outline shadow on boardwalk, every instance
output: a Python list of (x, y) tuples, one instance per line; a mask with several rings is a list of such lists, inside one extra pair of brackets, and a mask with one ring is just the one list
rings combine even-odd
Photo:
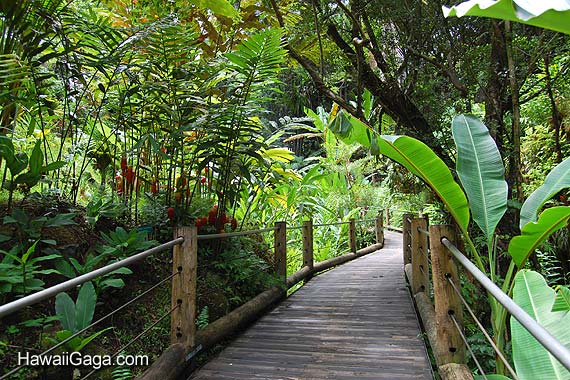
[(386, 233), (386, 241), (384, 249), (352, 261), (314, 278), (294, 294), (244, 332), (223, 351), (193, 375), (191, 379), (378, 379), (434, 379), (423, 343), (419, 337), (420, 331), (414, 310), (403, 278), (402, 243), (401, 234)]

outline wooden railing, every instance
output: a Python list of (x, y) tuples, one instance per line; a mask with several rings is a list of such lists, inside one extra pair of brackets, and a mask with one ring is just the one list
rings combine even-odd
[[(170, 345), (159, 358), (140, 378), (167, 380), (176, 378), (187, 369), (194, 356), (198, 353), (213, 346), (258, 318), (273, 305), (285, 297), (288, 289), (302, 281), (307, 281), (318, 273), (381, 248), (384, 242), (382, 213), (373, 219), (323, 224), (315, 224), (310, 220), (303, 222), (302, 226), (288, 227), (285, 222), (277, 222), (274, 227), (259, 230), (203, 235), (198, 235), (196, 226), (174, 228), (174, 239), (161, 245), (64, 282), (4, 305), (0, 305), (0, 319), (23, 309), (54, 297), (61, 292), (75, 288), (80, 285), (116, 270), (141, 261), (151, 255), (155, 255), (172, 249), (173, 270), (171, 275), (161, 280), (149, 289), (56, 345), (42, 352), (40, 356), (48, 356), (72, 339), (117, 313), (159, 287), (171, 283), (171, 309), (151, 326), (171, 315)], [(234, 237), (266, 233), (273, 232), (274, 271), (282, 280), (281, 286), (276, 286), (266, 290), (228, 314), (216, 320), (200, 331), (196, 331), (198, 247), (198, 240), (226, 239)], [(348, 225), (349, 253), (320, 262), (314, 263), (313, 244), (313, 233), (315, 228), (321, 228), (332, 225)], [(302, 230), (302, 251), (303, 263), (301, 269), (287, 277), (287, 230)], [(356, 223), (375, 221), (375, 232), (376, 244), (357, 250), (357, 232)], [(19, 373), (26, 365), (21, 365), (0, 376), (0, 380)], [(149, 332), (149, 327), (132, 341), (117, 351), (113, 356), (120, 354), (122, 350)], [(93, 370), (82, 378), (88, 378), (97, 371)]]
[[(459, 284), (459, 273), (451, 254), (446, 249), (441, 242), (441, 237), (447, 237), (450, 241), (457, 242), (455, 229), (448, 225), (429, 225), (428, 216), (416, 217), (412, 214), (403, 214), (403, 256), (405, 272), (420, 316), (435, 358), (437, 368), (442, 380), (451, 379), (460, 379), (469, 380), (474, 379), (466, 365), (466, 347), (461, 336), (463, 325), (463, 315), (461, 302), (450, 283)], [(433, 290), (433, 304), (429, 296)]]
[[(155, 379), (160, 380), (175, 379), (182, 373), (187, 372), (193, 358), (196, 354), (213, 346), (257, 319), (272, 306), (286, 296), (287, 290), (302, 281), (307, 281), (313, 276), (323, 271), (377, 250), (383, 246), (384, 238), (383, 211), (373, 219), (325, 224), (313, 224), (312, 220), (304, 221), (302, 226), (288, 227), (285, 222), (277, 222), (273, 228), (261, 230), (198, 236), (195, 227), (182, 227), (176, 230), (174, 238), (184, 237), (184, 243), (175, 249), (173, 260), (174, 270), (184, 273), (173, 281), (172, 298), (172, 305), (185, 305), (185, 307), (178, 307), (173, 314), (171, 332), (171, 344), (159, 358), (139, 379), (146, 380)], [(274, 231), (274, 271), (282, 278), (282, 285), (268, 289), (226, 315), (211, 323), (204, 330), (196, 331), (195, 327), (196, 307), (196, 275), (198, 247), (197, 241), (203, 239), (216, 239), (261, 233)], [(313, 236), (314, 229), (334, 225), (348, 224), (349, 252), (320, 262), (314, 263)], [(303, 263), (301, 269), (287, 277), (287, 230), (302, 230), (302, 253)], [(376, 243), (368, 247), (357, 250), (357, 222), (374, 221), (374, 227)]]
[[(461, 283), (459, 277), (459, 268), (464, 269), (518, 321), (551, 354), (558, 359), (563, 366), (570, 370), (570, 350), (565, 347), (512, 300), (508, 295), (504, 293), (462, 253), (463, 245), (452, 225), (430, 225), (427, 216), (416, 217), (412, 214), (403, 214), (403, 255), (405, 274), (409, 282), (412, 294), (435, 358), (437, 368), (442, 380), (472, 380), (473, 376), (466, 364), (466, 356), (468, 352), (483, 378), (487, 378), (483, 368), (470, 346), (464, 330), (463, 321), (463, 310), (465, 309), (495, 352), (497, 359), (501, 360), (513, 380), (517, 380), (518, 376), (483, 326), (478, 317), (461, 294)], [(433, 291), (433, 304), (430, 296)]]

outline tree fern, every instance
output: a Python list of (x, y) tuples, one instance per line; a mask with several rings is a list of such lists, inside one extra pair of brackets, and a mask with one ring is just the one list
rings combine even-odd
[(239, 44), (234, 51), (225, 55), (228, 61), (227, 69), (220, 72), (210, 81), (211, 89), (216, 91), (218, 101), (211, 103), (208, 114), (195, 126), (208, 136), (198, 144), (199, 158), (199, 169), (212, 164), (220, 181), (214, 184), (214, 190), (219, 193), (219, 212), (223, 212), (226, 206), (233, 206), (238, 197), (241, 185), (248, 183), (253, 185), (257, 176), (252, 169), (251, 159), (258, 161), (262, 167), (264, 162), (259, 152), (266, 147), (263, 128), (258, 117), (265, 112), (259, 107), (269, 92), (273, 90), (278, 82), (277, 75), (284, 61), (285, 52), (281, 45), (281, 30), (271, 29), (258, 32)]

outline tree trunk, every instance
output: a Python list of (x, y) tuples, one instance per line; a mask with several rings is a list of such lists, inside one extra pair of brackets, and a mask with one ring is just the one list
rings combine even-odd
[[(505, 21), (506, 51), (508, 64), (509, 80), (511, 93), (512, 113), (512, 142), (513, 148), (510, 174), (513, 188), (516, 189), (516, 198), (522, 203), (524, 200), (524, 195), (522, 185), (521, 161), (520, 142), (521, 133), (519, 92), (520, 88), (516, 76), (516, 69), (512, 49), (512, 31), (510, 21)], [(518, 224), (518, 217), (515, 223)]]
[(551, 104), (552, 125), (554, 130), (554, 138), (556, 158), (556, 162), (558, 163), (562, 162), (562, 153), (561, 149), (560, 140), (561, 122), (560, 113), (557, 107), (552, 87), (552, 80), (549, 67), (550, 63), (550, 59), (548, 55), (545, 55), (544, 58), (546, 86), (547, 93)]

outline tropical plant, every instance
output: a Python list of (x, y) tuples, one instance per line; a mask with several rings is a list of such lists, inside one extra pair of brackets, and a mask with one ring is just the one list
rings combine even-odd
[[(373, 131), (357, 119), (344, 116), (346, 120), (338, 122), (335, 130), (342, 133), (339, 138), (349, 142), (356, 141), (374, 149), (374, 142), (376, 138), (380, 153), (403, 165), (429, 185), (444, 203), (460, 228), (479, 269), (490, 274), (493, 281), (500, 281), (496, 272), (496, 248), (494, 238), (496, 226), (506, 209), (507, 199), (501, 157), (486, 127), (475, 117), (461, 115), (454, 119), (453, 130), (458, 152), (457, 167), (458, 175), (470, 201), (469, 204), (462, 190), (455, 182), (449, 170), (437, 156), (420, 141), (404, 136), (375, 136)], [(537, 222), (528, 223), (523, 226), (521, 235), (512, 239), (509, 245), (509, 250), (512, 260), (503, 283), (503, 291), (510, 293), (514, 284), (513, 275), (523, 267), (527, 259), (543, 241), (555, 231), (565, 226), (570, 216), (570, 207), (562, 206), (549, 209), (542, 213)], [(492, 324), (498, 346), (502, 351), (505, 343), (506, 310), (489, 295), (489, 301), (492, 313)], [(476, 223), (486, 236), (488, 254), (488, 267), (484, 264), (469, 233), (469, 211), (467, 207), (471, 209)], [(542, 188), (537, 189), (538, 193), (554, 194), (554, 189), (560, 190), (558, 181), (549, 179)], [(546, 201), (545, 197), (531, 195), (527, 201), (533, 204), (539, 203), (536, 210)], [(568, 163), (570, 157), (552, 171), (556, 176)], [(524, 203), (523, 209), (532, 208)], [(503, 367), (497, 362), (499, 372)]]
[(108, 233), (101, 232), (101, 236), (107, 244), (103, 244), (97, 247), (96, 250), (99, 254), (106, 256), (111, 256), (117, 258), (125, 258), (137, 252), (145, 250), (157, 245), (157, 241), (147, 239), (148, 231), (139, 231), (135, 228), (127, 232), (124, 228), (118, 226), (115, 230)]
[[(0, 159), (3, 159), (10, 172), (11, 177), (11, 181), (4, 185), (9, 191), (8, 206), (11, 210), (13, 193), (18, 185), (22, 186), (24, 192), (29, 192), (41, 179), (45, 173), (59, 169), (66, 165), (64, 161), (56, 161), (44, 166), (44, 155), (41, 149), (41, 140), (37, 140), (29, 157), (25, 152), (20, 152), (16, 153), (14, 146), (11, 140), (5, 136), (0, 135)], [(26, 172), (22, 173), (27, 167), (28, 169)]]
[(120, 367), (116, 367), (112, 372), (113, 380), (131, 380), (133, 377), (133, 373), (131, 367), (122, 366)]
[(519, 22), (560, 32), (570, 34), (570, 27), (567, 21), (570, 16), (570, 5), (564, 1), (550, 0), (538, 2), (530, 2), (518, 0), (501, 0), (497, 1), (475, 0), (470, 0), (450, 8), (444, 6), (443, 10), (445, 17), (454, 16), (460, 17), (465, 16), (480, 16), (494, 18)]
[(36, 217), (31, 217), (21, 209), (15, 208), (10, 215), (5, 216), (3, 220), (3, 227), (11, 230), (10, 236), (0, 234), (0, 241), (11, 245), (9, 252), (1, 251), (4, 255), (0, 263), (0, 293), (4, 296), (11, 294), (24, 294), (42, 289), (45, 283), (41, 277), (52, 274), (59, 274), (59, 270), (42, 268), (42, 263), (60, 258), (59, 252), (53, 248), (58, 243), (51, 239), (42, 238), (44, 228), (74, 225), (75, 213), (59, 214), (53, 217), (42, 216)]
[(106, 201), (102, 198), (95, 200), (91, 200), (86, 206), (85, 220), (91, 225), (95, 226), (100, 217), (104, 217), (109, 218), (116, 219), (122, 214), (124, 210), (124, 206), (120, 204), (115, 203), (112, 199)]
[[(55, 338), (50, 339), (55, 343), (61, 342), (90, 325), (94, 315), (97, 297), (94, 287), (90, 282), (86, 282), (81, 287), (79, 291), (75, 303), (67, 293), (61, 293), (56, 296), (56, 301), (55, 305), (56, 313), (60, 320), (62, 329), (55, 334)], [(94, 333), (84, 338), (77, 336), (65, 343), (65, 347), (72, 351), (80, 351), (88, 344), (101, 335), (113, 327), (109, 327)]]
[[(570, 322), (570, 315), (567, 300), (568, 292), (566, 288), (558, 294), (563, 297), (557, 297), (556, 292), (548, 286), (543, 277), (538, 273), (532, 271), (522, 270), (515, 277), (513, 293), (513, 299), (534, 319), (560, 341), (565, 346), (570, 345), (570, 332), (567, 327)], [(521, 380), (547, 379), (560, 380), (570, 380), (570, 372), (563, 367), (514, 317), (510, 321), (512, 334), (513, 354), (513, 359), (517, 374)]]
[(14, 247), (21, 251), (25, 251), (38, 240), (43, 243), (50, 245), (56, 245), (56, 241), (48, 239), (41, 239), (45, 228), (67, 226), (77, 224), (74, 220), (76, 213), (66, 213), (58, 214), (52, 217), (48, 216), (44, 216), (30, 217), (23, 209), (16, 208), (8, 215), (3, 218), (3, 225), (13, 231), (10, 236), (4, 235), (0, 235), (0, 242), (13, 241)]
[(41, 275), (58, 274), (59, 271), (52, 269), (42, 269), (41, 262), (53, 260), (62, 256), (57, 253), (36, 257), (32, 257), (36, 251), (36, 248), (39, 241), (36, 241), (25, 251), (20, 256), (17, 245), (8, 252), (0, 250), (4, 256), (3, 260), (0, 263), (0, 294), (5, 295), (10, 294), (25, 295), (31, 292), (43, 289), (45, 282), (38, 277)]
[[(219, 98), (219, 102), (210, 105), (211, 110), (197, 125), (196, 133), (204, 138), (197, 140), (198, 157), (197, 172), (208, 169), (207, 176), (210, 191), (216, 195), (218, 207), (218, 221), (228, 208), (235, 209), (242, 187), (257, 188), (271, 169), (267, 164), (263, 156), (271, 152), (263, 133), (263, 127), (258, 116), (262, 111), (256, 104), (266, 99), (265, 94), (273, 89), (277, 83), (276, 76), (284, 60), (285, 52), (281, 45), (281, 31), (277, 29), (268, 29), (254, 34), (237, 46), (235, 51), (226, 54), (226, 58), (229, 62), (228, 69), (221, 71), (214, 79), (215, 85), (225, 89)], [(259, 164), (252, 166), (253, 161)], [(256, 167), (262, 170), (256, 171)]]
[[(90, 252), (85, 256), (83, 264), (80, 261), (73, 257), (69, 257), (68, 261), (63, 259), (58, 261), (55, 266), (59, 273), (69, 278), (73, 278), (90, 272), (108, 263), (110, 257), (112, 257), (112, 252), (97, 254)], [(120, 275), (128, 275), (133, 273), (129, 268), (123, 267), (94, 279), (93, 284), (96, 290), (97, 294), (101, 294), (101, 292), (108, 288), (121, 288), (125, 286), (124, 279), (117, 277)]]

